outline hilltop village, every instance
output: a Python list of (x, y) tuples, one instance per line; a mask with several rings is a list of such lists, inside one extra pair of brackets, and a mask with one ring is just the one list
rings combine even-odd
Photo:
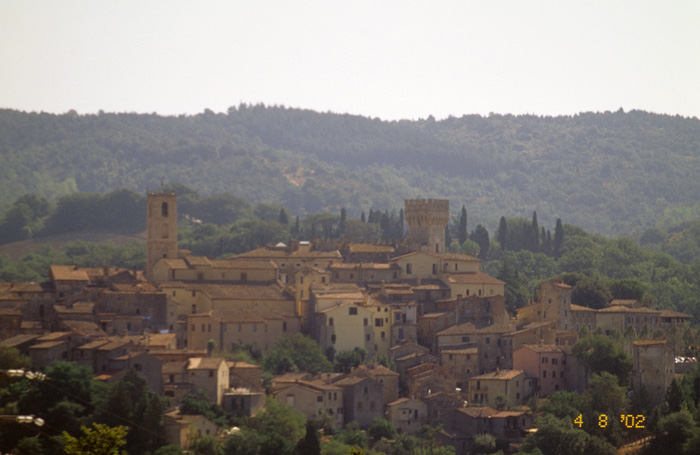
[[(445, 227), (449, 219), (449, 200), (405, 200), (406, 241), (394, 244), (305, 241), (268, 245), (231, 257), (216, 259), (192, 255), (178, 247), (176, 196), (169, 193), (150, 193), (147, 202), (147, 258), (145, 271), (53, 265), (48, 283), (0, 283), (0, 346), (15, 348), (30, 357), (33, 370), (43, 370), (57, 361), (71, 361), (91, 368), (97, 381), (117, 382), (134, 369), (156, 393), (169, 399), (172, 407), (163, 417), (168, 442), (188, 448), (197, 435), (216, 435), (222, 430), (206, 417), (180, 414), (177, 407), (188, 394), (199, 392), (231, 414), (253, 416), (262, 411), (268, 398), (291, 406), (309, 418), (329, 418), (337, 430), (353, 422), (366, 430), (379, 416), (390, 421), (400, 433), (417, 433), (425, 423), (440, 428), (437, 438), (460, 454), (470, 453), (476, 435), (489, 433), (502, 442), (517, 444), (535, 428), (532, 411), (523, 407), (533, 396), (546, 397), (557, 391), (585, 391), (591, 375), (571, 352), (582, 330), (603, 333), (683, 328), (691, 317), (674, 311), (645, 308), (637, 301), (615, 300), (599, 311), (571, 304), (571, 287), (556, 278), (541, 284), (535, 301), (511, 315), (505, 311), (504, 282), (481, 272), (479, 258), (445, 252)], [(362, 364), (331, 373), (287, 372), (264, 382), (261, 365), (226, 359), (226, 354), (245, 348), (264, 355), (281, 341), (302, 335), (312, 338), (329, 359), (346, 352), (361, 352)], [(647, 389), (652, 404), (660, 404), (676, 373), (682, 371), (670, 342), (652, 339), (629, 342), (626, 348), (633, 360), (630, 390)]]

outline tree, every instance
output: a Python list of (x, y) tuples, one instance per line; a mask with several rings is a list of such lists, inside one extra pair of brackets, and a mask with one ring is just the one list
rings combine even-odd
[(478, 257), (483, 260), (487, 259), (487, 255), (489, 250), (489, 244), (490, 244), (488, 232), (480, 223), (471, 234), (470, 239), (475, 242), (479, 245), (479, 253)]
[(570, 303), (595, 309), (601, 309), (607, 306), (612, 297), (608, 289), (602, 284), (591, 279), (585, 279), (577, 282), (572, 291)]
[(482, 434), (478, 434), (474, 436), (473, 447), (472, 454), (490, 454), (496, 451), (496, 439), (493, 435), (486, 433)]
[(304, 371), (314, 374), (332, 371), (332, 365), (323, 353), (319, 345), (313, 340), (300, 334), (296, 334), (291, 338), (283, 338), (276, 343), (268, 352), (262, 362), (264, 370), (277, 375), (287, 372), (300, 371)]
[[(130, 424), (130, 430), (127, 436), (127, 451), (134, 453), (152, 452), (165, 444), (165, 432), (162, 420), (162, 416), (167, 408), (167, 400), (151, 392), (145, 380), (132, 368), (126, 374), (123, 379), (109, 386), (107, 391), (103, 398), (104, 402), (95, 417), (96, 421), (112, 426), (126, 424)], [(134, 425), (137, 421), (138, 425)]]
[(681, 411), (672, 413), (661, 418), (653, 431), (654, 437), (649, 447), (650, 453), (681, 453), (684, 444), (694, 435), (698, 433), (698, 425), (695, 421), (690, 413), (687, 409), (682, 409)]
[(352, 369), (357, 367), (363, 363), (368, 355), (367, 350), (363, 347), (356, 347), (351, 351), (343, 351), (336, 353), (334, 357), (335, 369), (336, 372), (349, 373)]
[(286, 227), (289, 223), (289, 218), (287, 212), (284, 208), (281, 208), (279, 212), (278, 221), (278, 222)]
[(553, 246), (553, 251), (554, 257), (558, 259), (562, 253), (561, 248), (563, 243), (564, 237), (564, 231), (562, 223), (559, 217), (556, 222), (554, 235)]
[(347, 210), (343, 207), (344, 208), (341, 208), (340, 218), (338, 226), (338, 237), (341, 237), (345, 235), (346, 229), (347, 214)]
[(393, 439), (397, 434), (396, 429), (392, 422), (386, 419), (378, 417), (374, 417), (372, 424), (368, 427), (367, 432), (368, 436), (375, 442), (383, 438), (389, 439)]
[(535, 252), (539, 252), (539, 235), (540, 235), (537, 217), (536, 211), (533, 211), (530, 239), (531, 251)]
[(499, 221), (499, 225), (496, 236), (497, 240), (500, 245), (502, 250), (504, 251), (508, 248), (507, 241), (507, 236), (508, 232), (507, 223), (505, 216), (502, 216)]
[(632, 368), (632, 361), (629, 355), (624, 351), (615, 345), (612, 340), (602, 335), (588, 334), (590, 335), (580, 338), (575, 344), (572, 351), (577, 360), (584, 366), (588, 374), (595, 374), (606, 372), (617, 376), (619, 383), (625, 383)]
[(585, 409), (585, 405), (583, 397), (578, 392), (557, 391), (549, 396), (541, 409), (543, 412), (551, 414), (560, 419), (571, 419), (572, 421), (579, 415), (583, 413)]
[(0, 370), (13, 369), (20, 369), (29, 368), (31, 365), (31, 359), (28, 357), (21, 354), (20, 351), (15, 348), (3, 346), (0, 346)]
[(467, 212), (465, 207), (463, 204), (461, 211), (457, 233), (458, 241), (460, 245), (464, 243), (467, 238), (468, 233), (467, 218)]
[(526, 437), (521, 449), (527, 453), (535, 452), (538, 448), (543, 455), (586, 455), (590, 454), (603, 455), (616, 455), (616, 450), (612, 445), (599, 438), (590, 435), (582, 430), (573, 428), (572, 421), (559, 419), (551, 415), (545, 415), (537, 419), (536, 424), (538, 431)]
[(126, 455), (126, 452), (120, 450), (126, 443), (125, 437), (128, 431), (126, 426), (111, 427), (98, 423), (93, 423), (91, 428), (85, 427), (81, 427), (84, 436), (79, 437), (75, 437), (66, 432), (63, 433), (65, 444), (65, 451), (66, 455)]
[(304, 438), (300, 439), (296, 447), (296, 453), (299, 455), (321, 455), (321, 449), (318, 435), (318, 431), (315, 424), (312, 420), (307, 420), (306, 426), (306, 430)]
[(645, 290), (645, 286), (636, 279), (620, 279), (616, 280), (611, 280), (608, 285), (613, 299), (634, 300), (641, 301), (644, 295)]

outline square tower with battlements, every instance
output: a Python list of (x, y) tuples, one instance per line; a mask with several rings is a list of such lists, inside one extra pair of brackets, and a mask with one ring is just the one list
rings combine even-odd
[(145, 272), (146, 277), (149, 281), (153, 279), (153, 266), (161, 259), (165, 258), (172, 259), (178, 257), (177, 231), (177, 215), (176, 196), (174, 193), (154, 192), (147, 195), (147, 219), (146, 223), (147, 233), (147, 259)]
[(408, 243), (410, 251), (421, 251), (437, 253), (441, 253), (445, 252), (445, 229), (449, 219), (449, 200), (439, 199), (419, 199), (415, 200), (405, 200), (405, 220), (409, 229)]

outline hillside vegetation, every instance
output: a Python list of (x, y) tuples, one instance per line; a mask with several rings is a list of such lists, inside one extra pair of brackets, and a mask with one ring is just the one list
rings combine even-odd
[(450, 198), (454, 211), (464, 203), (472, 218), (495, 231), (500, 215), (528, 216), (536, 209), (541, 222), (551, 226), (558, 217), (589, 231), (609, 235), (640, 234), (650, 227), (666, 228), (700, 218), (700, 120), (641, 112), (587, 113), (569, 117), (549, 117), (498, 115), (391, 122), (361, 117), (278, 107), (241, 105), (219, 114), (207, 111), (195, 116), (164, 117), (153, 114), (120, 114), (78, 115), (72, 112), (61, 115), (0, 110), (0, 208), (8, 209), (19, 196), (33, 192), (55, 201), (58, 197), (78, 191), (106, 193), (122, 187), (140, 192), (158, 187), (162, 181), (183, 183), (204, 195), (229, 193), (251, 201), (279, 204), (300, 215), (347, 208), (349, 216), (358, 217), (361, 210), (401, 208), (404, 198), (441, 197)]

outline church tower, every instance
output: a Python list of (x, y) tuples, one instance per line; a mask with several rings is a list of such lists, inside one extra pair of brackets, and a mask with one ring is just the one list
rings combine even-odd
[(420, 199), (418, 200), (405, 200), (405, 219), (409, 229), (408, 242), (410, 251), (422, 251), (436, 253), (445, 253), (445, 229), (449, 219), (449, 200), (441, 199)]
[(178, 258), (177, 233), (177, 216), (176, 195), (173, 193), (166, 193), (154, 192), (147, 195), (147, 218), (146, 222), (147, 234), (147, 248), (146, 277), (150, 282), (153, 278), (153, 266), (162, 258)]

